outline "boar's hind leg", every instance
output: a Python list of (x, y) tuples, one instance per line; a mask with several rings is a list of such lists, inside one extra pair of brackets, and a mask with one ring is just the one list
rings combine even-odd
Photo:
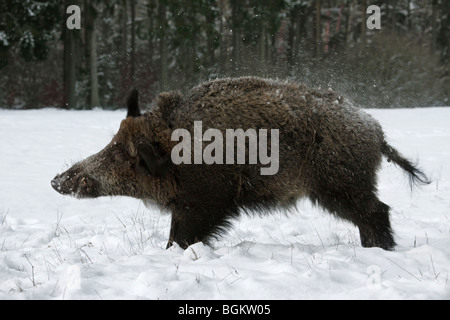
[(237, 215), (238, 209), (231, 209), (199, 207), (199, 209), (185, 208), (183, 209), (176, 209), (172, 210), (172, 217), (169, 241), (167, 245), (167, 248), (171, 247), (175, 241), (183, 250), (195, 243), (202, 241), (208, 243), (209, 238), (212, 236), (217, 235), (229, 225), (227, 219)]
[(311, 201), (315, 202), (340, 218), (350, 221), (359, 228), (362, 246), (367, 248), (372, 247), (378, 247), (389, 251), (394, 250), (395, 244), (389, 218), (389, 207), (380, 201), (374, 193), (370, 193), (365, 195), (360, 193), (349, 197), (349, 193), (336, 192), (332, 194), (324, 192), (310, 194)]
[(393, 237), (393, 233), (390, 225), (389, 216), (390, 207), (380, 201), (377, 201), (374, 208), (368, 213), (370, 214), (362, 217), (362, 221), (358, 222), (358, 226), (360, 231), (361, 242), (364, 247), (378, 247), (389, 251), (393, 250), (396, 244)]

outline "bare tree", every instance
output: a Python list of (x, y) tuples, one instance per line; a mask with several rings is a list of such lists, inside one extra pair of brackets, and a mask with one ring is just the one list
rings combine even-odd
[[(70, 109), (75, 108), (76, 104), (76, 95), (75, 91), (76, 83), (76, 72), (77, 50), (77, 36), (79, 36), (79, 32), (77, 29), (69, 30), (66, 26), (66, 22), (64, 18), (62, 25), (62, 28), (64, 44), (64, 50), (63, 55), (64, 59), (63, 68), (63, 89), (64, 87), (63, 106), (61, 107)], [(75, 4), (76, 5), (78, 1), (72, 1), (66, 0), (64, 3), (64, 13), (69, 5)]]
[(130, 0), (131, 23), (131, 38), (130, 59), (130, 75), (131, 81), (134, 86), (135, 83), (135, 66), (136, 60), (135, 62), (136, 53), (135, 55), (136, 49), (136, 0)]
[(89, 69), (90, 91), (90, 99), (89, 104), (91, 108), (95, 107), (100, 106), (99, 92), (98, 71), (98, 64), (97, 43), (96, 28), (97, 10), (95, 6), (95, 0), (85, 0), (85, 9), (87, 12), (86, 16), (87, 23), (86, 30), (88, 42), (89, 62)]
[(160, 44), (159, 42), (160, 48), (160, 88), (162, 91), (167, 90), (168, 86), (168, 45), (167, 38), (168, 34), (167, 11), (167, 6), (165, 0), (159, 0), (159, 14), (160, 32), (159, 37), (160, 35)]

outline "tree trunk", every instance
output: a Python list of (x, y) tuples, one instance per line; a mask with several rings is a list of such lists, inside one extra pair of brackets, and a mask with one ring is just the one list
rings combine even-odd
[(123, 5), (122, 3), (123, 8), (121, 20), (122, 26), (122, 31), (121, 29), (122, 34), (121, 43), (121, 49), (122, 61), (125, 66), (128, 59), (127, 57), (128, 55), (128, 31), (127, 33), (128, 27), (127, 29), (128, 19), (127, 0), (123, 0)]
[(231, 59), (230, 52), (230, 29), (228, 23), (228, 0), (219, 0), (220, 20), (220, 60), (222, 68), (221, 72), (225, 75), (229, 75), (230, 57)]
[(397, 20), (397, 16), (396, 11), (397, 13), (397, 7), (398, 1), (394, 1), (393, 4), (392, 12), (391, 14), (391, 18), (392, 30), (395, 31), (396, 29)]
[(131, 22), (131, 40), (130, 61), (130, 79), (133, 86), (135, 85), (135, 60), (136, 38), (136, 30), (135, 26), (136, 20), (136, 0), (130, 0)]
[(297, 18), (299, 9), (298, 11), (299, 6), (297, 5), (291, 9), (289, 16), (289, 20), (288, 35), (287, 51), (286, 55), (287, 59), (288, 67), (292, 67), (293, 65), (294, 60), (293, 58), (295, 50), (295, 41), (294, 43), (295, 38), (296, 22), (296, 16)]
[(367, 27), (366, 23), (367, 19), (367, 0), (364, 0), (360, 2), (362, 2), (361, 9), (362, 16), (361, 23), (361, 43), (364, 44), (366, 43), (366, 31)]
[(214, 9), (209, 7), (209, 1), (206, 6), (203, 9), (206, 21), (206, 30), (207, 42), (208, 62), (210, 67), (214, 66), (215, 62), (215, 53), (216, 41), (214, 31), (216, 23), (213, 10)]
[(349, 12), (347, 20), (345, 37), (345, 41), (346, 45), (349, 41), (352, 33), (352, 26), (353, 22), (355, 5), (354, 2), (350, 1), (349, 3), (348, 12)]
[(321, 43), (322, 34), (321, 25), (321, 2), (320, 0), (316, 0), (316, 6), (315, 27), (315, 54), (317, 57), (321, 56), (322, 52)]
[(89, 59), (90, 63), (89, 62), (90, 68), (90, 82), (91, 90), (90, 103), (90, 107), (92, 108), (100, 106), (99, 92), (98, 77), (98, 64), (97, 45), (95, 25), (95, 21), (93, 19), (92, 24), (92, 29), (90, 33), (90, 55)]
[[(76, 79), (76, 44), (75, 33), (80, 32), (76, 29), (70, 30), (66, 27), (66, 21), (64, 18), (63, 26), (64, 48), (63, 80), (64, 94), (62, 108), (72, 109), (76, 107), (76, 95), (75, 91)], [(71, 4), (74, 2), (72, 1), (65, 0), (64, 10)]]
[(97, 44), (95, 22), (97, 13), (92, 0), (85, 0), (84, 4), (86, 13), (86, 26), (85, 30), (86, 40), (87, 45), (86, 48), (87, 62), (87, 66), (89, 71), (90, 97), (88, 101), (90, 108), (92, 108), (100, 106), (99, 96), (98, 73), (98, 65)]
[(438, 26), (437, 19), (437, 8), (438, 2), (437, 0), (433, 0), (432, 3), (432, 38), (431, 49), (432, 53), (435, 53), (436, 52), (437, 44), (437, 37), (438, 29), (437, 31)]
[(232, 12), (232, 38), (233, 52), (232, 71), (232, 75), (237, 75), (239, 72), (241, 56), (241, 23), (242, 25), (241, 16), (241, 0), (231, 0)]
[(168, 88), (168, 59), (167, 36), (167, 19), (166, 15), (167, 13), (167, 9), (165, 1), (159, 1), (159, 10), (160, 32), (160, 87), (161, 91), (166, 91)]
[(148, 30), (149, 34), (148, 53), (148, 60), (151, 71), (153, 72), (153, 68), (154, 64), (153, 63), (155, 46), (154, 42), (155, 36), (154, 37), (155, 31), (155, 22), (154, 24), (155, 16), (155, 8), (152, 4), (153, 0), (150, 0), (150, 2), (148, 5), (149, 7), (147, 12), (149, 21), (148, 20), (149, 25), (149, 29)]
[(411, 9), (411, 0), (408, 0), (407, 3), (407, 24), (408, 32), (411, 31), (412, 24)]
[(392, 27), (390, 24), (391, 20), (391, 2), (390, 0), (386, 0), (385, 3), (386, 10), (385, 19), (388, 22), (384, 25), (387, 25), (389, 33), (391, 31)]
[(261, 27), (259, 41), (259, 59), (261, 64), (265, 65), (266, 55), (266, 29), (265, 22), (263, 21), (261, 21)]
[(76, 67), (75, 69), (76, 62), (75, 45), (75, 41), (73, 33), (76, 32), (73, 30), (65, 30), (64, 43), (64, 97), (63, 108), (73, 109), (76, 105), (75, 85), (76, 83)]
[(298, 25), (296, 33), (297, 34), (297, 38), (295, 42), (294, 43), (294, 57), (299, 57), (297, 56), (301, 54), (302, 48), (302, 43), (304, 38), (306, 38), (306, 33), (307, 25), (306, 27), (307, 17), (311, 12), (310, 8), (305, 5), (301, 7), (300, 12), (298, 15)]

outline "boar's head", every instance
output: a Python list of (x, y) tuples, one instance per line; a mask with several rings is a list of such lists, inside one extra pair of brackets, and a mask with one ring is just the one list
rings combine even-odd
[(146, 200), (158, 200), (163, 201), (161, 191), (161, 183), (171, 168), (170, 151), (170, 130), (158, 112), (141, 114), (138, 102), (138, 91), (134, 90), (130, 95), (127, 102), (128, 110), (127, 118), (122, 121), (118, 132), (103, 150), (74, 165), (66, 171), (56, 176), (51, 182), (52, 187), (58, 192), (64, 195), (69, 195), (79, 198), (94, 198), (104, 196), (128, 196)]

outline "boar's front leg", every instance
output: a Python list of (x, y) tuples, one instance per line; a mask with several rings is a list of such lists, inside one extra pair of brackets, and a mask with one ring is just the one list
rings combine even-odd
[(176, 208), (172, 210), (172, 217), (169, 241), (166, 248), (170, 248), (173, 244), (175, 242), (184, 249), (197, 242), (203, 242), (207, 243), (211, 237), (218, 236), (220, 233), (229, 223), (228, 219), (237, 216), (238, 212), (237, 208), (225, 208), (205, 206), (185, 206), (182, 208)]

